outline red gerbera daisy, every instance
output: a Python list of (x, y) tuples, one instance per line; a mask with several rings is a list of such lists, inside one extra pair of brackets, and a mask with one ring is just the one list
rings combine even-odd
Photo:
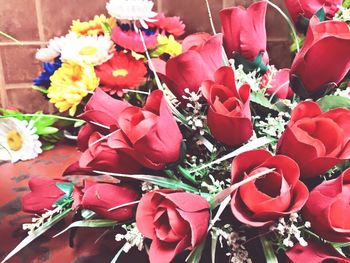
[(120, 96), (123, 94), (123, 89), (135, 89), (144, 82), (147, 71), (143, 61), (135, 59), (132, 55), (121, 52), (115, 52), (112, 58), (106, 62), (101, 65), (95, 67), (96, 74), (100, 79), (101, 88), (112, 95), (116, 93)]
[(163, 13), (159, 13), (156, 17), (154, 17), (155, 22), (147, 22), (147, 24), (151, 27), (156, 27), (165, 31), (168, 33), (173, 35), (174, 37), (178, 37), (185, 33), (185, 26), (182, 20), (177, 16), (170, 17), (166, 17)]
[[(137, 52), (144, 52), (144, 49), (139, 33), (135, 31), (130, 29), (128, 30), (122, 30), (119, 26), (115, 26), (112, 31), (112, 40), (118, 45), (126, 49), (131, 50)], [(156, 47), (157, 45), (157, 35), (153, 34), (148, 35), (143, 32), (143, 37), (144, 37), (147, 48), (148, 49), (152, 49)]]

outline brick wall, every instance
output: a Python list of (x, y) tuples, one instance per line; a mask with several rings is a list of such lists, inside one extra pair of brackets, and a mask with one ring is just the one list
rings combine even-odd
[[(0, 106), (5, 107), (12, 106), (27, 112), (33, 112), (40, 109), (47, 111), (52, 110), (52, 106), (49, 105), (40, 92), (31, 89), (31, 80), (38, 75), (41, 70), (41, 64), (33, 58), (38, 47), (45, 46), (48, 40), (54, 36), (65, 35), (73, 19), (88, 20), (97, 14), (106, 13), (105, 6), (106, 0), (0, 0), (0, 30), (9, 34), (19, 40), (21, 44), (14, 43), (0, 35)], [(157, 9), (169, 15), (176, 15), (181, 16), (187, 27), (187, 32), (206, 31), (211, 33), (206, 7), (204, 0), (155, 0)], [(280, 67), (286, 67), (290, 65), (289, 42), (289, 33), (287, 24), (275, 10), (269, 7), (267, 18), (268, 46), (271, 62)], [(254, 1), (248, 0), (209, 0), (215, 24), (219, 31), (220, 25), (217, 13), (221, 8), (240, 4), (245, 6)], [(272, 0), (283, 8), (283, 0)]]

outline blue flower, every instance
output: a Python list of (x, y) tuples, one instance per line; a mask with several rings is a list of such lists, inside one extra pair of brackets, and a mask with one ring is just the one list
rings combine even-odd
[(45, 89), (49, 88), (51, 83), (50, 78), (58, 68), (60, 68), (62, 63), (59, 57), (55, 59), (56, 60), (52, 63), (43, 63), (43, 65), (44, 71), (41, 73), (42, 74), (35, 79), (33, 79), (33, 82), (36, 87), (37, 86), (47, 88)]

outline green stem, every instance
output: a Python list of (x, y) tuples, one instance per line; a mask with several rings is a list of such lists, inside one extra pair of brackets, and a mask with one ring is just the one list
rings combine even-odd
[(24, 44), (13, 37), (9, 35), (4, 32), (0, 31), (0, 35), (1, 35), (17, 43), (18, 44), (22, 45)]
[(272, 245), (270, 241), (264, 237), (260, 237), (260, 239), (264, 253), (266, 260), (267, 263), (278, 263), (277, 257), (276, 256), (272, 247)]
[[(47, 117), (59, 119), (64, 120), (76, 122), (80, 122), (83, 120), (79, 119), (78, 119), (66, 117), (56, 115), (48, 114), (22, 114), (23, 116), (34, 117)], [(18, 115), (8, 115), (4, 116), (0, 116), (0, 119), (3, 118), (15, 117)]]
[(208, 0), (205, 0), (207, 8), (209, 19), (212, 30), (214, 35), (218, 34), (216, 32), (216, 31), (213, 20), (210, 7), (209, 2)]
[(286, 21), (288, 24), (292, 32), (293, 36), (295, 40), (297, 52), (300, 50), (299, 41), (299, 39), (295, 29), (294, 25), (287, 15), (282, 11), (280, 7), (279, 7), (275, 4), (268, 0), (266, 0), (268, 4), (269, 4), (279, 12)]
[(183, 177), (192, 183), (197, 185), (198, 183), (196, 179), (195, 180), (195, 176), (192, 176), (190, 172), (186, 169), (179, 165), (177, 168), (178, 168), (178, 170)]

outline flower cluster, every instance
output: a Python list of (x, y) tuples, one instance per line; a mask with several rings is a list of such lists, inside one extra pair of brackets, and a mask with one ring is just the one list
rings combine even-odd
[[(270, 1), (256, 1), (247, 8), (233, 6), (220, 11), (222, 33), (212, 35), (202, 32), (186, 36), (181, 43), (175, 39), (184, 33), (184, 25), (178, 17), (167, 17), (152, 10), (153, 2), (146, 0), (112, 0), (107, 3), (107, 11), (113, 18), (98, 16), (87, 22), (74, 21), (69, 35), (52, 39), (47, 47), (38, 51), (37, 57), (45, 63), (45, 72), (35, 81), (61, 112), (68, 110), (71, 115), (78, 113), (84, 124), (78, 132), (77, 143), (80, 153), (76, 161), (64, 171), (64, 175), (104, 175), (118, 179), (113, 181), (104, 178), (99, 181), (84, 180), (74, 185), (62, 180), (43, 181), (34, 178), (30, 180), (30, 193), (24, 196), (23, 207), (25, 211), (42, 215), (46, 227), (34, 224), (36, 230), (43, 231), (72, 211), (85, 219), (76, 224), (83, 226), (111, 227), (116, 235), (116, 241), (125, 243), (114, 259), (122, 252), (132, 253), (132, 249), (147, 250), (150, 263), (179, 262), (188, 255), (188, 261), (198, 262), (208, 257), (213, 259), (228, 255), (231, 262), (260, 262), (263, 254), (270, 263), (287, 257), (293, 262), (319, 262), (332, 259), (338, 262), (349, 262), (350, 220), (347, 215), (350, 199), (350, 99), (349, 95), (350, 43), (350, 27), (337, 14), (341, 1), (285, 1), (296, 28), (292, 30), (294, 37), (305, 35), (304, 42), (292, 61), (291, 67), (279, 69), (270, 63), (266, 40), (265, 18), (268, 4), (282, 11)], [(22, 137), (7, 124), (6, 129), (7, 143), (12, 151), (16, 151)], [(50, 210), (64, 202), (63, 211)], [(211, 235), (211, 250), (205, 247)], [(220, 253), (216, 253), (218, 240), (221, 244)], [(346, 15), (345, 5), (339, 11)], [(121, 229), (115, 224), (124, 224)]]

